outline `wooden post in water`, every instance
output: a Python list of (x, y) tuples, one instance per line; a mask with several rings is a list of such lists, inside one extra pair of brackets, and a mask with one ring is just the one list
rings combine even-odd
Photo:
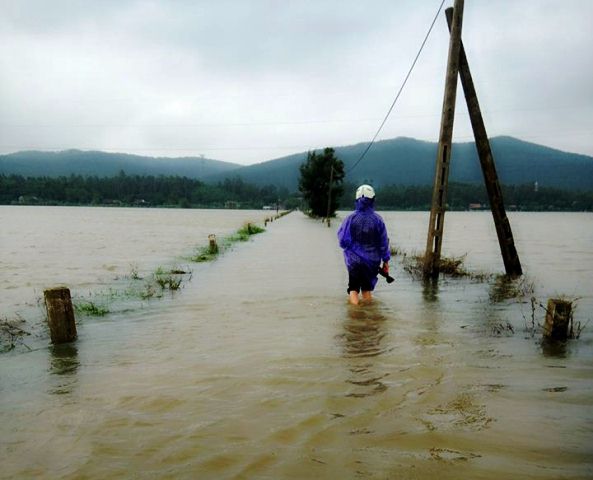
[[(459, 73), (468, 109), (474, 136), (491, 208), (506, 273), (510, 276), (522, 276), (522, 269), (518, 254), (516, 249), (510, 224), (506, 214), (501, 190), (490, 145), (473, 81), (462, 40), (460, 41), (459, 64)], [(452, 28), (453, 14), (453, 8), (448, 8), (445, 12), (450, 32)]]
[(77, 336), (74, 314), (71, 299), (70, 290), (64, 286), (44, 290), (44, 298), (46, 307), (51, 340), (55, 344), (67, 343), (75, 340)]
[(544, 325), (544, 337), (554, 340), (566, 340), (568, 337), (568, 332), (572, 309), (572, 302), (559, 299), (549, 299), (547, 304), (545, 324)]
[(210, 234), (209, 236), (208, 234), (209, 246), (209, 253), (214, 255), (218, 253), (219, 251), (219, 247), (218, 247), (215, 234)]
[(438, 278), (446, 204), (450, 158), (451, 158), (452, 136), (454, 119), (458, 72), (459, 68), (459, 54), (460, 50), (464, 0), (455, 0), (449, 47), (447, 69), (440, 131), (431, 209), (423, 270), (424, 278)]

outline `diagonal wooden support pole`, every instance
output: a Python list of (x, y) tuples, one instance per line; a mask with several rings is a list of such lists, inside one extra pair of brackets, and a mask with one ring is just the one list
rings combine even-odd
[(432, 202), (424, 261), (423, 271), (425, 279), (438, 277), (439, 273), (441, 250), (445, 216), (449, 169), (450, 164), (457, 83), (464, 0), (455, 0), (449, 47), (444, 97), (436, 165)]
[[(510, 224), (506, 214), (501, 190), (490, 145), (473, 81), (462, 41), (460, 41), (459, 62), (459, 73), (465, 96), (482, 170), (485, 182), (506, 273), (510, 276), (522, 276), (522, 269), (518, 254), (516, 249)], [(445, 12), (450, 31), (452, 30), (453, 16), (453, 8), (448, 8)]]

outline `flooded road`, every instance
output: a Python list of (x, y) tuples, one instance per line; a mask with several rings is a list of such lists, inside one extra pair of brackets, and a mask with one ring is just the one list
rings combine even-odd
[[(83, 320), (75, 345), (39, 348), (29, 353), (9, 353), (0, 357), (1, 478), (404, 478), (591, 478), (593, 470), (593, 333), (589, 331), (562, 351), (551, 354), (522, 329), (531, 306), (514, 300), (491, 301), (492, 284), (453, 279), (427, 286), (409, 277), (395, 260), (395, 284), (379, 283), (374, 304), (359, 308), (348, 306), (345, 291), (347, 276), (336, 240), (337, 223), (329, 229), (295, 212), (270, 225), (267, 232), (241, 244), (212, 263), (195, 266), (192, 280), (170, 301), (153, 302), (138, 310)], [(579, 318), (590, 319), (592, 308), (592, 216), (571, 217), (562, 234), (543, 236), (551, 220), (568, 219), (521, 215), (511, 219), (524, 265), (543, 299), (551, 292), (579, 295)], [(489, 229), (488, 216), (468, 214), (449, 215), (444, 250), (459, 255), (467, 252), (468, 265), (502, 271), (495, 234)], [(407, 249), (420, 249), (425, 240), (427, 213), (383, 213), (393, 242)], [(569, 248), (553, 255), (571, 227)], [(514, 331), (499, 332), (497, 326), (511, 324)]]

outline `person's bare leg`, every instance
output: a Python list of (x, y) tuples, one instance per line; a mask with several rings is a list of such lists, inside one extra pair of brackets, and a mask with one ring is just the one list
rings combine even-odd
[(359, 299), (358, 292), (354, 290), (351, 290), (349, 293), (349, 302), (354, 305), (358, 305), (359, 303)]
[(362, 291), (362, 299), (366, 301), (371, 301), (372, 299), (372, 295), (371, 291)]

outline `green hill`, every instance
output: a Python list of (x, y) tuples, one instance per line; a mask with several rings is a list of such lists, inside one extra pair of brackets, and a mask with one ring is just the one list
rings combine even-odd
[(95, 151), (68, 150), (57, 152), (25, 151), (0, 156), (0, 174), (16, 174), (26, 176), (46, 176), (51, 177), (68, 176), (72, 174), (87, 176), (109, 177), (117, 175), (121, 170), (130, 175), (154, 176), (165, 175), (185, 176), (191, 178), (200, 178), (233, 170), (240, 166), (236, 164), (197, 157), (161, 158)]
[[(518, 185), (537, 182), (541, 186), (569, 189), (593, 190), (593, 157), (569, 153), (508, 137), (496, 137), (490, 140), (501, 183)], [(423, 185), (432, 184), (434, 173), (437, 144), (404, 137), (376, 142), (360, 164), (353, 171), (347, 172), (366, 148), (366, 143), (340, 147), (335, 147), (336, 154), (345, 164), (347, 173), (345, 181), (353, 183), (369, 182), (378, 187), (394, 184), (403, 185)], [(217, 181), (229, 175), (238, 176), (247, 182), (260, 185), (269, 184), (286, 187), (292, 190), (297, 189), (299, 173), (298, 166), (307, 158), (305, 152), (225, 172), (205, 179), (209, 181)], [(451, 181), (470, 183), (483, 183), (482, 175), (474, 143), (455, 143), (452, 152)]]
[[(236, 164), (203, 158), (190, 157), (176, 158), (160, 158), (123, 154), (89, 151), (69, 150), (61, 152), (21, 152), (0, 156), (0, 174), (17, 174), (25, 176), (67, 176), (71, 174), (105, 177), (117, 175), (122, 169), (128, 175), (168, 175), (196, 178), (211, 183), (216, 183), (228, 178), (239, 177), (245, 182), (260, 186), (273, 185), (295, 191), (298, 185), (299, 167), (306, 158), (306, 152), (292, 155), (244, 167)], [(542, 187), (593, 191), (593, 157), (565, 152), (510, 137), (493, 137), (491, 143), (501, 183), (508, 185), (519, 185), (537, 182)], [(354, 170), (349, 171), (366, 147), (366, 142), (348, 146), (335, 147), (336, 155), (346, 164), (346, 182), (357, 183), (368, 182), (378, 187), (389, 185), (430, 185), (433, 180), (437, 144), (404, 137), (376, 142), (363, 160)], [(451, 181), (474, 184), (483, 182), (474, 142), (455, 144), (452, 151)]]

